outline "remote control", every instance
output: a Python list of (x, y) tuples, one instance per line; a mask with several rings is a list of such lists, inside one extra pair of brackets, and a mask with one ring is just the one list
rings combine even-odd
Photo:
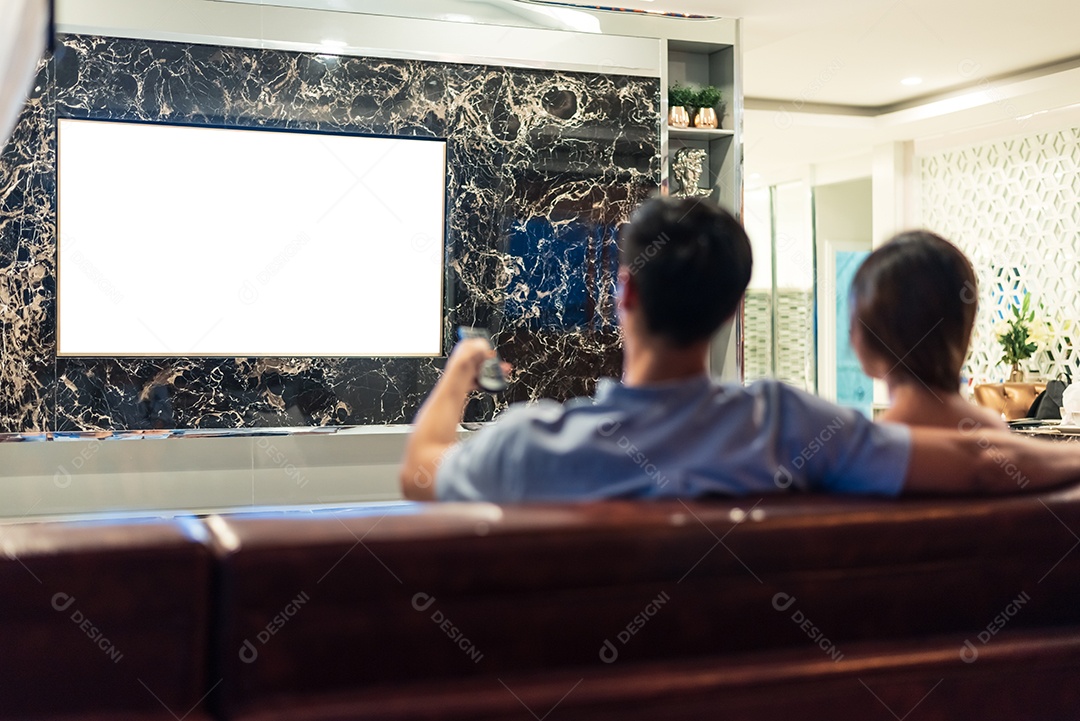
[[(497, 356), (485, 361), (480, 368), (477, 378), (477, 384), (483, 390), (489, 393), (498, 393), (506, 389), (507, 383), (503, 373), (500, 358)], [(473, 338), (481, 338), (485, 340), (491, 345), (491, 338), (487, 329), (462, 326), (458, 329), (459, 340), (465, 340)]]

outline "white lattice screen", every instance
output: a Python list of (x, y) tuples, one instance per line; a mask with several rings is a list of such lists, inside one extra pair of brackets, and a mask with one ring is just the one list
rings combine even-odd
[(1034, 304), (1042, 306), (1036, 316), (1052, 324), (1053, 340), (1038, 350), (1029, 367), (1047, 378), (1059, 377), (1069, 367), (1075, 375), (1080, 363), (1075, 347), (1080, 323), (1080, 127), (1057, 132), (1037, 134), (928, 156), (920, 159), (922, 190), (922, 224), (954, 242), (970, 257), (978, 275), (980, 308), (966, 374), (978, 381), (1001, 381), (1009, 370), (998, 363), (1002, 352), (992, 329), (1012, 304), (1020, 301), (1025, 291), (1031, 293)]

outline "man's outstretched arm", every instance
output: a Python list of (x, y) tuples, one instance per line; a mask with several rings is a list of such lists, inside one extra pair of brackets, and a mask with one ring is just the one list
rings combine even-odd
[(482, 363), (496, 354), (484, 339), (470, 339), (459, 343), (452, 351), (442, 375), (415, 418), (413, 431), (407, 444), (399, 477), (404, 497), (411, 500), (435, 500), (435, 473), (446, 451), (458, 442), (457, 429), (461, 421), (468, 396), (476, 387), (476, 379)]
[(1022, 437), (1009, 432), (975, 429), (963, 431), (944, 431), (940, 429), (912, 428), (912, 455), (903, 489), (907, 494), (1003, 494), (1043, 490), (1080, 482), (1080, 445), (1036, 440)]

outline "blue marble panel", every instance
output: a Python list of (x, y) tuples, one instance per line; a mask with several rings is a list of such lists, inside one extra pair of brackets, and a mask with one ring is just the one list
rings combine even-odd
[(507, 393), (507, 399), (563, 398), (592, 392), (597, 377), (620, 375), (621, 365), (620, 338), (615, 319), (615, 290), (618, 259), (616, 240), (619, 228), (636, 206), (656, 190), (660, 170), (656, 139), (659, 135), (659, 100), (655, 82), (615, 76), (510, 69), (497, 111), (501, 133), (514, 141), (508, 147), (503, 200), (496, 215), (511, 263), (503, 306), (505, 324), (497, 340), (505, 356), (529, 359), (519, 367), (521, 382)]

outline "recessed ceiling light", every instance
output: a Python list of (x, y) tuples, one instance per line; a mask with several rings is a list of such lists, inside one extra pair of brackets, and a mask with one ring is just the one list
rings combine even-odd
[(908, 86), (913, 86), (920, 85), (924, 80), (920, 77), (916, 77), (908, 77), (901, 80), (901, 84)]

